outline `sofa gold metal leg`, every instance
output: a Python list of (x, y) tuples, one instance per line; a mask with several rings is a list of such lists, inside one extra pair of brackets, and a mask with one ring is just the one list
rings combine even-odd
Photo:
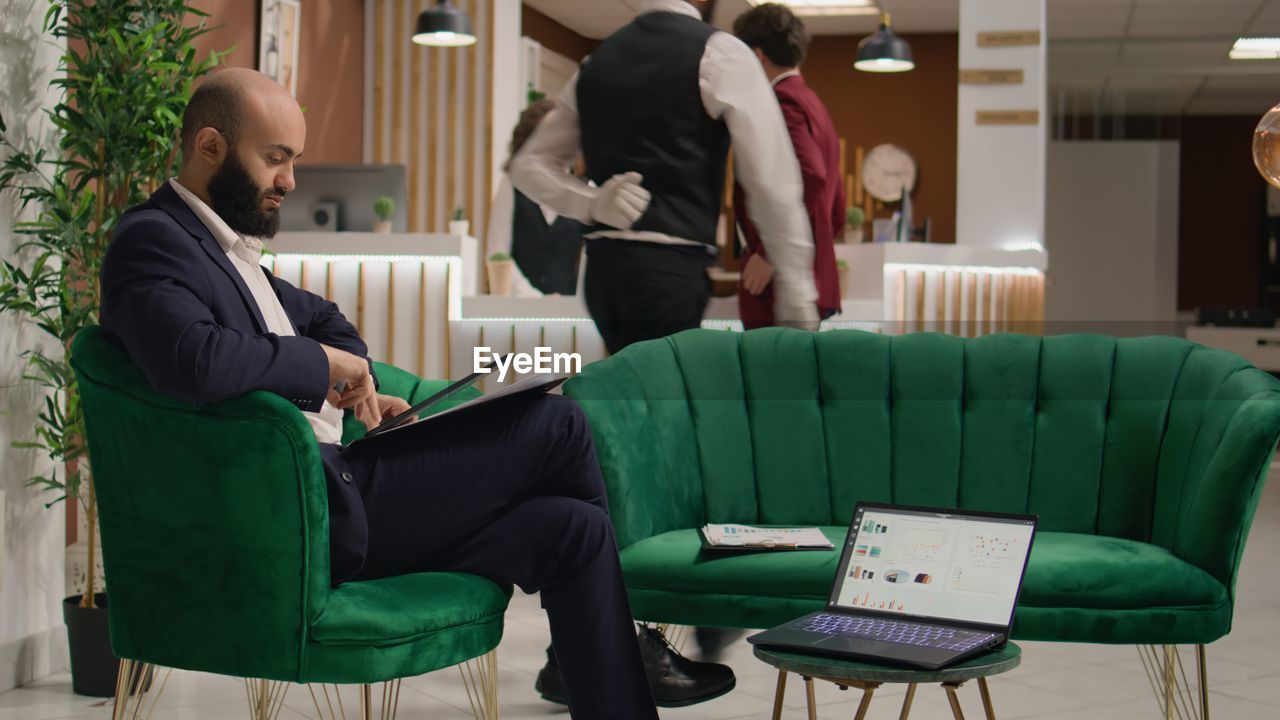
[(284, 682), (245, 678), (246, 693), (249, 706), (251, 720), (276, 720), (282, 708), (289, 684)]
[(1204, 644), (1199, 644), (1196, 649), (1197, 653), (1197, 661), (1199, 680), (1200, 720), (1209, 720), (1209, 703), (1206, 648)]
[(372, 686), (369, 684), (362, 684), (360, 687), (360, 694), (361, 720), (373, 720), (372, 713)]
[(486, 654), (463, 663), (458, 666), (463, 678), (474, 717), (478, 720), (499, 720), (499, 705), (497, 679), (496, 648)]
[(1193, 693), (1192, 684), (1177, 645), (1164, 645), (1160, 646), (1138, 646), (1139, 656), (1154, 694), (1158, 711), (1167, 720), (1208, 720), (1208, 681), (1203, 646), (1197, 646), (1198, 691)]
[(899, 718), (899, 720), (907, 720), (912, 706), (917, 687), (917, 683), (910, 683), (907, 688)]
[(780, 670), (776, 687), (772, 720), (781, 720), (782, 708), (783, 708), (787, 675), (789, 673), (785, 670)]
[(148, 720), (153, 714), (164, 687), (171, 672), (171, 668), (165, 668), (159, 683), (156, 682), (155, 666), (143, 662), (121, 659), (118, 671), (116, 689), (113, 702), (112, 719), (117, 720), (133, 719)]

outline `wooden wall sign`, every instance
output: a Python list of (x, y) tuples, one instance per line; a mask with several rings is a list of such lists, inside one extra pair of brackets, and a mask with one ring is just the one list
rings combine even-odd
[(979, 110), (976, 114), (976, 125), (1037, 125), (1039, 121), (1039, 110)]
[(978, 47), (986, 47), (1037, 46), (1041, 41), (1041, 34), (1039, 30), (1026, 30), (1024, 31), (1009, 31), (987, 32), (978, 33)]
[(985, 85), (1004, 84), (1018, 85), (1024, 83), (1024, 71), (1020, 69), (961, 69), (959, 73), (959, 84), (981, 84)]

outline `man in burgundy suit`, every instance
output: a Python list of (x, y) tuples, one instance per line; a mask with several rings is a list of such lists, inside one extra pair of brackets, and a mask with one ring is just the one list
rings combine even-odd
[[(814, 275), (818, 292), (817, 306), (820, 318), (827, 318), (841, 311), (841, 304), (833, 240), (845, 223), (844, 184), (839, 169), (839, 139), (825, 106), (805, 82), (798, 69), (807, 49), (809, 37), (803, 23), (785, 6), (778, 4), (762, 4), (740, 15), (734, 22), (733, 31), (756, 55), (772, 85), (782, 111), (802, 175), (804, 200), (815, 246)], [(735, 187), (736, 213), (746, 247), (742, 259), (742, 280), (739, 290), (740, 315), (746, 330), (773, 325), (772, 267), (747, 212), (742, 187)]]

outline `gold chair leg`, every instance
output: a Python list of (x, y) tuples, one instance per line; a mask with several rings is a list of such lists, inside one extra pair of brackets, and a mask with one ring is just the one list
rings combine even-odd
[(474, 717), (478, 720), (499, 720), (499, 705), (497, 679), (496, 648), (486, 654), (463, 663), (458, 666), (463, 678)]
[(953, 715), (956, 720), (964, 720), (964, 716), (956, 691), (960, 684), (948, 682), (941, 684), (946, 692)]
[(171, 672), (171, 668), (165, 668), (159, 683), (156, 682), (155, 666), (148, 663), (121, 659), (117, 677), (117, 682), (112, 711), (112, 720), (138, 719), (147, 720), (152, 716)]
[(1209, 720), (1210, 716), (1209, 711), (1209, 703), (1206, 650), (1205, 645), (1201, 644), (1197, 646), (1197, 660), (1199, 680), (1199, 695), (1201, 714), (1200, 720)]
[(899, 718), (899, 720), (907, 720), (912, 706), (917, 687), (917, 683), (910, 683), (907, 688)]
[[(381, 683), (381, 703), (375, 716), (373, 688), (373, 684), (364, 684), (356, 686), (359, 697), (359, 720), (394, 720), (398, 711), (398, 702), (401, 684), (401, 679)], [(345, 709), (343, 705), (339, 686), (320, 684), (321, 695), (317, 695), (316, 690), (317, 685), (307, 685), (318, 716), (321, 720), (346, 720)]]
[(245, 678), (246, 694), (248, 699), (250, 720), (276, 720), (280, 714), (289, 685), (285, 682)]
[(779, 674), (775, 693), (774, 706), (772, 720), (781, 720), (782, 708), (783, 708), (787, 674), (787, 670), (779, 670)]
[(1174, 645), (1158, 646), (1138, 646), (1139, 655), (1155, 697), (1158, 711), (1166, 720), (1208, 720), (1208, 690), (1207, 667), (1203, 646), (1197, 646), (1196, 655), (1199, 677), (1198, 693), (1192, 692), (1192, 685), (1178, 647)]

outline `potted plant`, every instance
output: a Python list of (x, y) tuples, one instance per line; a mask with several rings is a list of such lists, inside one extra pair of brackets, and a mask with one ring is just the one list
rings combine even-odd
[(843, 259), (838, 259), (836, 265), (838, 276), (838, 284), (840, 297), (844, 298), (848, 297), (849, 289), (849, 264)]
[(486, 267), (489, 286), (489, 294), (503, 296), (510, 295), (515, 265), (512, 256), (504, 252), (495, 252), (489, 256), (486, 262)]
[(396, 207), (394, 199), (388, 196), (380, 196), (375, 200), (373, 209), (375, 214), (378, 219), (373, 223), (373, 232), (386, 234), (392, 232), (393, 226), (392, 218), (394, 217)]
[(847, 209), (846, 214), (846, 223), (844, 228), (843, 243), (855, 244), (863, 242), (863, 226), (865, 222), (865, 213), (862, 208), (854, 206)]
[(56, 150), (45, 147), (25, 134), (28, 117), (20, 117), (11, 132), (0, 117), (0, 192), (12, 193), (27, 220), (15, 223), (15, 233), (23, 238), (14, 254), (0, 262), (0, 311), (21, 315), (50, 336), (48, 346), (22, 349), (28, 377), (47, 392), (30, 439), (13, 443), (15, 447), (39, 450), (55, 461), (49, 474), (30, 479), (29, 484), (57, 495), (48, 505), (75, 500), (87, 527), (84, 589), (64, 601), (74, 692), (105, 697), (114, 694), (118, 664), (110, 648), (102, 580), (97, 571), (96, 501), (86, 449), (82, 408), (67, 350), (76, 332), (98, 322), (99, 270), (110, 234), (126, 209), (142, 201), (163, 182), (177, 174), (181, 117), (195, 81), (217, 65), (225, 52), (198, 59), (192, 40), (208, 31), (203, 13), (180, 0), (135, 0), (128, 4), (83, 0), (57, 0), (45, 15), (44, 34), (66, 42), (54, 82), (61, 95), (46, 113), (58, 133)]
[(457, 206), (454, 210), (448, 225), (448, 231), (450, 235), (469, 236), (469, 222), (464, 217), (464, 210), (461, 206)]

